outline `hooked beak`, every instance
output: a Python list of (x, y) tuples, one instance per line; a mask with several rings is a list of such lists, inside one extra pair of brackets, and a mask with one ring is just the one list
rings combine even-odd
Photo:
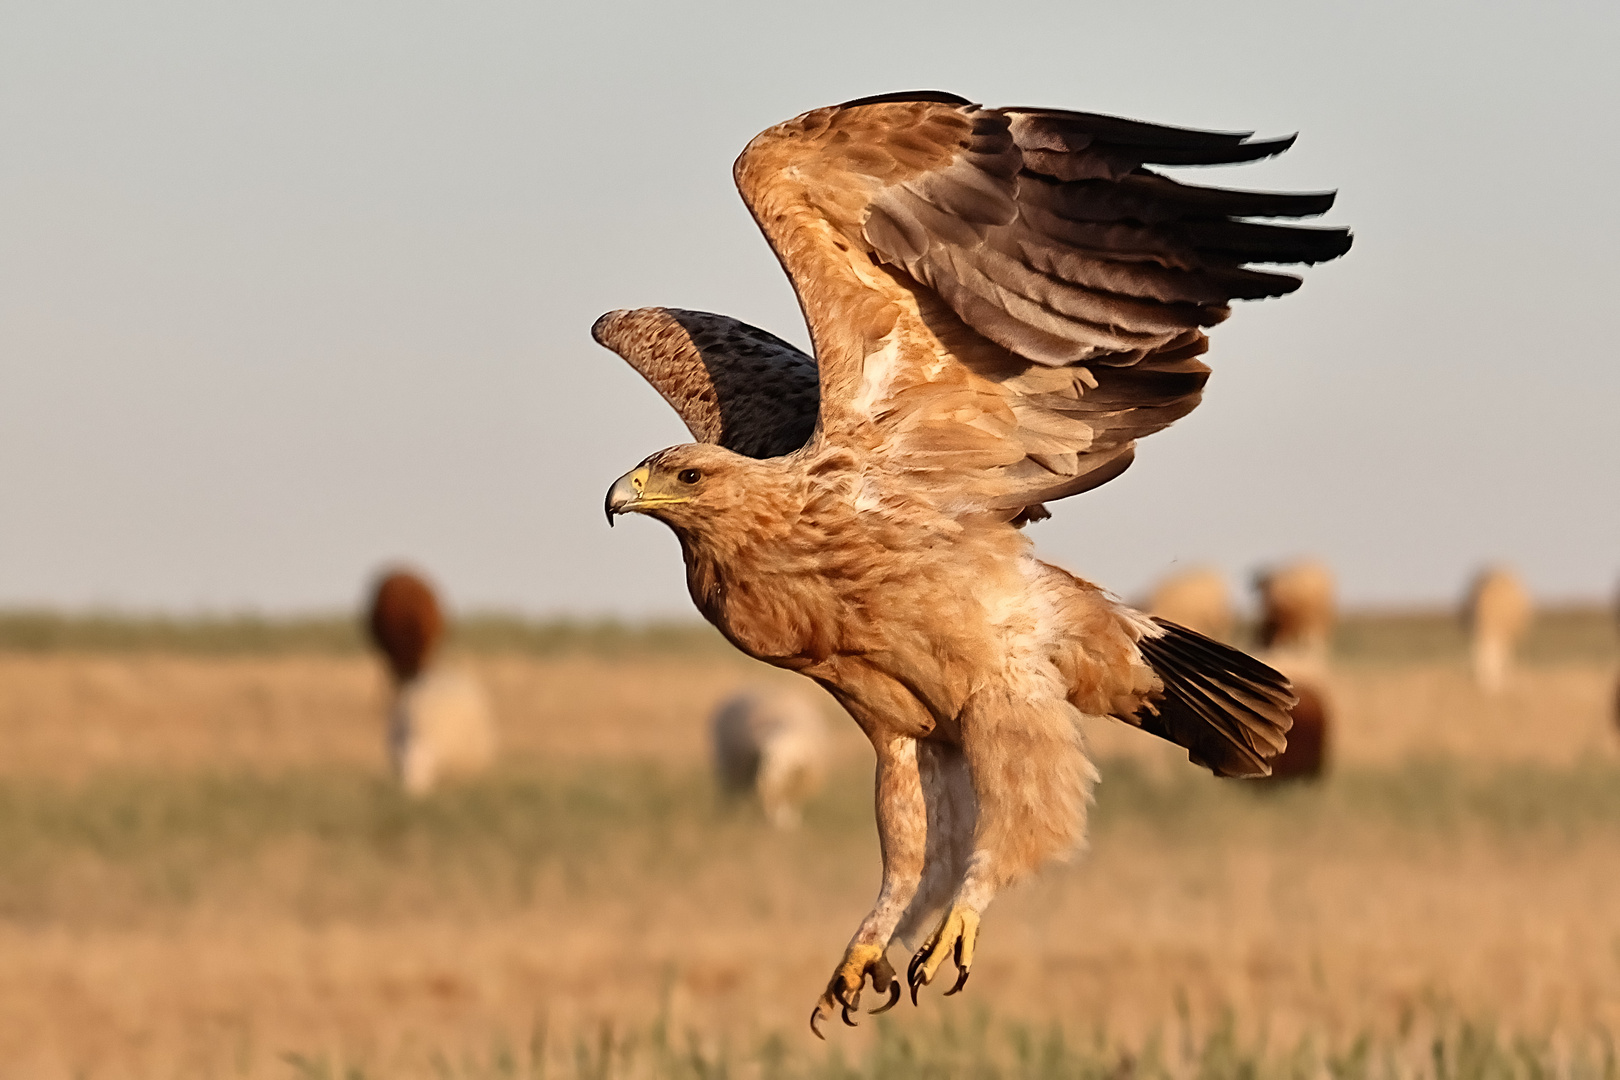
[(640, 466), (615, 481), (608, 491), (605, 500), (605, 511), (608, 523), (612, 527), (616, 515), (636, 510), (640, 505), (651, 471), (645, 466)]

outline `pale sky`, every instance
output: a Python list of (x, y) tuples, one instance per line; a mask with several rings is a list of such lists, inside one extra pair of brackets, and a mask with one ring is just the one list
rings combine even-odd
[(730, 163), (753, 133), (811, 107), (910, 87), (946, 89), (986, 103), (1067, 107), (1200, 127), (1302, 134), (1276, 163), (1200, 173), (1214, 184), (1341, 191), (1328, 222), (1353, 226), (1357, 246), (1286, 299), (1242, 305), (1213, 335), (1214, 378), (1201, 409), (1140, 447), (1135, 467), (1105, 489), (1064, 502), (1033, 534), (1044, 555), (1129, 596), (1174, 565), (1214, 562), (1241, 585), (1256, 564), (1306, 552), (1328, 558), (1353, 604), (1448, 601), (1481, 560), (1511, 561), (1546, 599), (1609, 596), (1620, 573), (1620, 349), (1611, 327), (1620, 289), (1620, 4), (924, 3), (673, 4), (143, 3), (12, 2), (0, 6), (0, 605), (286, 611), (349, 605), (379, 562), (404, 558), (432, 571), (458, 606), (589, 615), (690, 614), (676, 542), (662, 525), (638, 518), (608, 532), (600, 507), (611, 480), (685, 431), (658, 395), (588, 337), (593, 318), (611, 308), (657, 304), (725, 311), (805, 344), (792, 293), (730, 184)]

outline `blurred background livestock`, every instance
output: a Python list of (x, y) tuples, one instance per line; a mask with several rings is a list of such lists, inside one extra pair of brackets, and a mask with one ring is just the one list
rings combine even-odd
[(723, 701), (714, 712), (711, 728), (716, 780), (728, 795), (754, 798), (770, 823), (779, 828), (794, 828), (800, 823), (804, 804), (824, 786), (827, 767), (827, 729), (818, 704), (805, 687), (749, 685)]
[(417, 574), (400, 568), (383, 573), (375, 585), (366, 621), (373, 644), (382, 655), (393, 681), (388, 716), (388, 748), (395, 776), (408, 794), (425, 795), (443, 776), (474, 775), (488, 767), (495, 756), (496, 728), (484, 687), (474, 674), (439, 662), (437, 655), (445, 630), (445, 615), (431, 586)]
[[(827, 782), (791, 833), (727, 808), (713, 777), (710, 725), (718, 707), (745, 685), (806, 693), (799, 681), (741, 659), (702, 625), (646, 630), (455, 619), (445, 654), (487, 687), (504, 746), (493, 771), (409, 801), (391, 781), (384, 734), (391, 679), (366, 653), (358, 620), (191, 623), (10, 615), (0, 624), (0, 1011), (0, 1075), (250, 1075), (334, 1075), (515, 1076), (541, 1062), (558, 1075), (686, 1075), (697, 1067), (821, 1076), (831, 1060), (800, 1042), (806, 995), (876, 882), (869, 748), (850, 721), (813, 690), (826, 720)], [(1474, 685), (1467, 634), (1451, 612), (1343, 615), (1320, 684), (1333, 703), (1332, 768), (1313, 785), (1273, 790), (1210, 778), (1172, 747), (1113, 722), (1088, 731), (1103, 772), (1090, 851), (998, 903), (987, 928), (999, 950), (974, 977), (978, 996), (930, 1002), (849, 1034), (834, 1052), (880, 1076), (897, 1057), (937, 1069), (1015, 1069), (1028, 1038), (1067, 1069), (1118, 1069), (1123, 1054), (1170, 1075), (1329, 1065), (1366, 1052), (1411, 1075), (1432, 1069), (1432, 1040), (1493, 1066), (1522, 1068), (1521, 1038), (1549, 1070), (1602, 1059), (1594, 1033), (1620, 1028), (1620, 862), (1620, 738), (1612, 714), (1620, 642), (1610, 610), (1542, 611), (1527, 632), (1518, 676), (1497, 695)]]
[(1471, 584), (1463, 604), (1462, 619), (1470, 634), (1472, 664), (1475, 680), (1482, 689), (1492, 693), (1501, 692), (1510, 676), (1516, 652), (1530, 625), (1533, 613), (1531, 599), (1523, 582), (1512, 569), (1504, 566), (1492, 566), (1481, 569)]

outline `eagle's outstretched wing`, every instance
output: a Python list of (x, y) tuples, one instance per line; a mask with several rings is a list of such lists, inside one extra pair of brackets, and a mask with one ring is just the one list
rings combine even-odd
[(1324, 262), (1349, 249), (1348, 230), (1253, 222), (1248, 217), (1295, 218), (1321, 214), (1334, 195), (1243, 192), (1181, 184), (1144, 166), (1232, 164), (1280, 153), (1293, 139), (1251, 142), (1248, 134), (1193, 131), (1089, 114), (1025, 108), (985, 109), (949, 95), (922, 91), (814, 110), (756, 136), (734, 166), (738, 188), (795, 285), (815, 343), (821, 383), (821, 440), (876, 450), (921, 493), (953, 512), (1016, 516), (1029, 506), (1096, 487), (1128, 467), (1135, 439), (1163, 428), (1195, 407), (1210, 370), (1197, 359), (1207, 345), (1201, 329), (1224, 320), (1232, 299), (1281, 295), (1298, 287), (1300, 279), (1250, 264)]
[(696, 440), (719, 445), (749, 457), (766, 458), (792, 453), (807, 441), (816, 424), (819, 389), (815, 362), (798, 349), (762, 330), (723, 315), (678, 309), (646, 308), (610, 312), (599, 318), (591, 331), (596, 341), (621, 355), (674, 407)]

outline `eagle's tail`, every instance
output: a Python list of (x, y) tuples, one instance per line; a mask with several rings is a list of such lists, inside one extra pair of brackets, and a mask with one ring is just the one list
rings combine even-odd
[(1242, 777), (1266, 776), (1271, 773), (1270, 761), (1286, 747), (1285, 735), (1293, 725), (1290, 711), (1297, 701), (1289, 680), (1279, 672), (1240, 651), (1174, 623), (1153, 618), (1163, 634), (1143, 637), (1137, 645), (1162, 684), (1162, 691), (1129, 722), (1187, 749), (1191, 760), (1221, 776)]

